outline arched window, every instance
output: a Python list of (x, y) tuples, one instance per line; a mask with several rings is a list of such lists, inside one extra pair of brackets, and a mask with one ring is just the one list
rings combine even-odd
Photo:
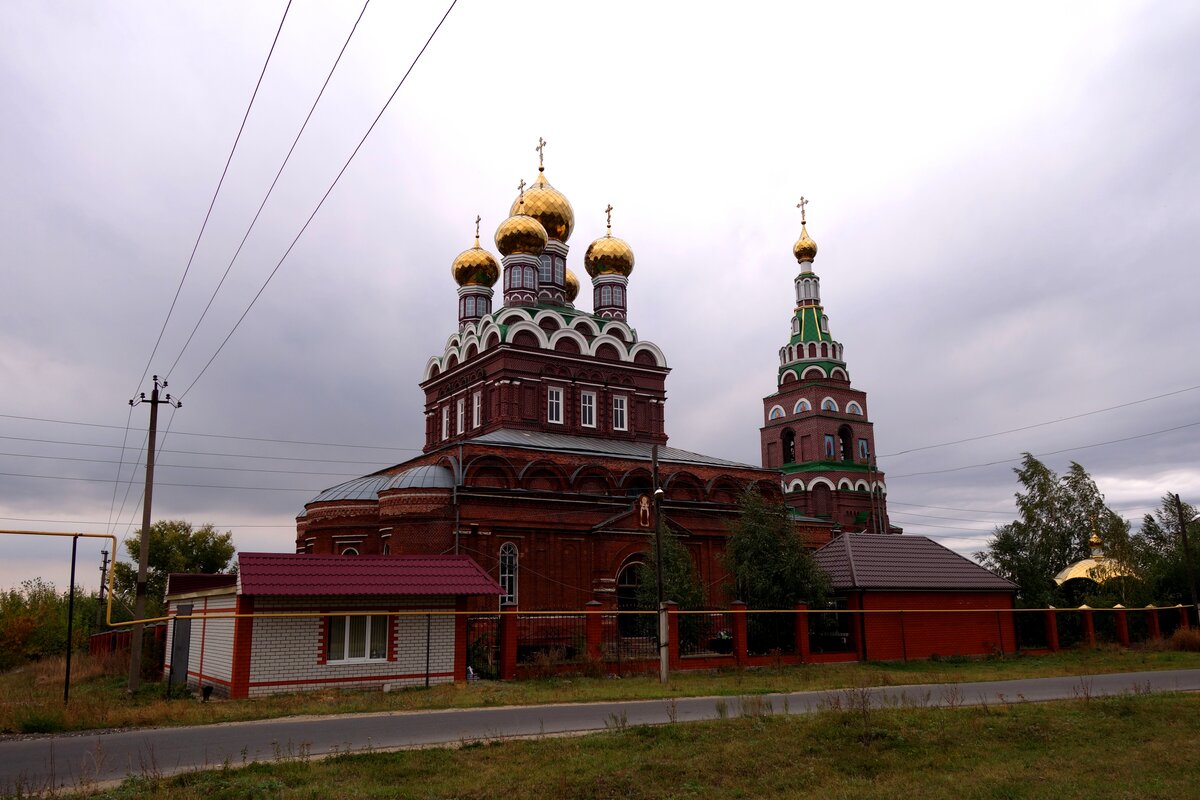
[(820, 345), (821, 355), (823, 357), (828, 357), (828, 346), (825, 342)]
[(817, 355), (817, 347), (815, 343), (810, 343), (808, 346), (809, 357), (814, 359)]
[(799, 399), (795, 405), (793, 413), (798, 414), (802, 412), (807, 412), (812, 410), (811, 403), (806, 399)]
[(357, 549), (353, 547), (345, 547), (341, 552), (342, 555), (348, 555), (355, 556), (360, 554)]
[(837, 412), (838, 410), (838, 404), (831, 398), (827, 397), (822, 402), (821, 406), (822, 410)]
[(560, 285), (565, 284), (565, 277), (564, 273), (565, 269), (565, 260), (560, 258), (554, 258), (554, 272), (555, 282)]
[(612, 305), (612, 287), (606, 285), (601, 288), (600, 295), (600, 301), (602, 305)]
[(539, 279), (542, 283), (549, 284), (552, 280), (552, 257), (549, 255), (541, 255), (539, 262)]
[(536, 274), (534, 268), (527, 265), (524, 269), (524, 283), (526, 289), (533, 289), (537, 287)]
[(859, 416), (863, 415), (863, 411), (861, 407), (857, 402), (852, 401), (847, 404), (846, 409), (846, 413), (850, 414), (859, 415)]
[(467, 296), (465, 299), (466, 311), (465, 316), (475, 316), (476, 312), (476, 298), (473, 296)]
[(853, 435), (851, 429), (848, 425), (844, 425), (839, 428), (838, 433), (841, 460), (846, 461), (854, 461), (855, 454), (854, 450)]
[(511, 542), (506, 542), (500, 547), (499, 562), (499, 581), (504, 593), (501, 597), (501, 603), (516, 603), (518, 594), (518, 551), (516, 545)]
[(795, 445), (795, 433), (789, 428), (784, 431), (782, 436), (783, 454), (783, 461), (786, 465), (796, 462)]
[(769, 419), (772, 420), (778, 419), (783, 417), (785, 412), (782, 407), (776, 405), (771, 408), (769, 412)]
[(624, 291), (624, 287), (618, 286), (613, 286), (613, 295), (614, 303), (618, 305), (624, 305), (625, 301)]

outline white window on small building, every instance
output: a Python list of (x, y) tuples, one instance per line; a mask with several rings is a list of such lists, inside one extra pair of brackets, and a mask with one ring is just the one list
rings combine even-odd
[(456, 432), (462, 434), (465, 430), (465, 398), (459, 398), (456, 403)]
[(518, 551), (516, 545), (511, 542), (506, 542), (500, 547), (499, 566), (499, 582), (503, 591), (501, 598), (501, 603), (517, 603), (518, 589)]
[(473, 393), (472, 402), (472, 429), (477, 428), (481, 425), (482, 407), (482, 402), (481, 391), (477, 391)]
[(368, 616), (362, 615), (330, 616), (328, 620), (328, 633), (326, 645), (326, 659), (328, 663), (340, 662), (385, 661), (388, 657), (387, 647), (389, 616), (372, 614)]
[(450, 427), (449, 406), (443, 406), (441, 420), (441, 438), (444, 440), (449, 438), (450, 434)]
[(612, 406), (612, 426), (613, 430), (624, 431), (628, 430), (627, 419), (627, 398), (623, 396), (614, 396)]
[(547, 391), (547, 421), (551, 423), (563, 424), (563, 389), (555, 387), (549, 387)]
[(580, 398), (580, 423), (582, 427), (592, 428), (596, 428), (596, 393), (586, 391), (581, 393)]

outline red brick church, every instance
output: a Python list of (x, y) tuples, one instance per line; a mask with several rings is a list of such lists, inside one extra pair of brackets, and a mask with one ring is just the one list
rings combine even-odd
[[(578, 608), (595, 599), (611, 607), (629, 603), (651, 534), (652, 450), (656, 445), (663, 516), (689, 549), (714, 605), (724, 604), (722, 554), (738, 495), (747, 484), (792, 506), (797, 533), (815, 548), (843, 531), (900, 532), (888, 524), (884, 475), (873, 467), (874, 440), (864, 392), (851, 386), (841, 345), (832, 339), (812, 266), (817, 250), (804, 225), (793, 253), (799, 265), (790, 339), (780, 352), (777, 390), (765, 397), (761, 468), (668, 446), (665, 381), (670, 370), (664, 353), (629, 323), (634, 252), (628, 243), (612, 235), (611, 205), (606, 232), (587, 245), (582, 264), (591, 281), (591, 312), (576, 307), (581, 283), (567, 265), (576, 216), (567, 198), (550, 184), (540, 164), (536, 180), (517, 195), (494, 236), (499, 259), (480, 245), (477, 219), (475, 244), (452, 260), (459, 323), (442, 351), (429, 359), (420, 384), (425, 393), (425, 444), (422, 456), (332, 487), (311, 500), (297, 519), (296, 552), (349, 555), (447, 553), (467, 554), (497, 579), (509, 599), (528, 609)], [(502, 303), (494, 308), (495, 285), (500, 284)]]

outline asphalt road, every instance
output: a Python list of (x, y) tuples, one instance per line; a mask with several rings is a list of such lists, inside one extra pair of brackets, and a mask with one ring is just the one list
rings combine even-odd
[[(166, 775), (192, 770), (303, 756), (318, 757), (337, 753), (463, 743), (481, 740), (598, 731), (613, 727), (706, 720), (743, 714), (742, 701), (739, 697), (707, 697), (660, 700), (305, 717), (175, 728), (160, 728), (0, 740), (0, 795), (113, 783), (131, 775)], [(952, 706), (1067, 699), (1146, 691), (1169, 692), (1200, 690), (1200, 670), (1177, 670), (1018, 680), (870, 688), (872, 705)], [(831, 690), (748, 696), (745, 713), (806, 713), (846, 705), (859, 690)]]

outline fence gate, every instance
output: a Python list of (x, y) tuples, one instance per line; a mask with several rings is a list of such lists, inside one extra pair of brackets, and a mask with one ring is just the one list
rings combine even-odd
[(499, 675), (499, 615), (470, 615), (466, 620), (467, 654), (467, 666), (478, 678), (498, 679)]
[[(173, 619), (171, 662), (170, 671), (168, 677), (168, 685), (187, 685), (188, 660), (190, 645), (191, 619), (177, 619)], [(192, 604), (180, 604), (176, 606), (178, 616), (191, 616), (193, 608)]]

